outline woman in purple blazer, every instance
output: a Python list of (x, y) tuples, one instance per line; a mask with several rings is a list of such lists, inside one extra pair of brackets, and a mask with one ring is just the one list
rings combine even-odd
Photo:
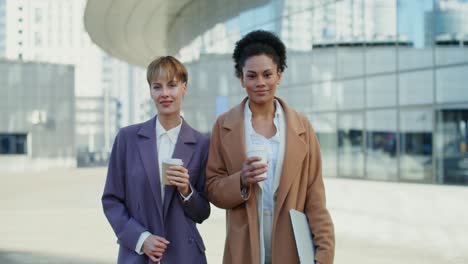
[[(195, 223), (202, 223), (210, 215), (210, 206), (205, 195), (205, 169), (208, 153), (209, 139), (190, 127), (180, 116), (181, 105), (187, 88), (188, 73), (183, 64), (172, 56), (158, 57), (148, 65), (147, 78), (150, 88), (150, 93), (158, 112), (157, 116), (143, 123), (122, 128), (116, 137), (109, 162), (107, 178), (102, 199), (104, 212), (118, 239), (119, 246), (118, 263), (161, 263), (165, 264), (188, 263), (206, 263), (204, 244)], [(167, 170), (169, 185), (164, 185), (161, 161), (167, 158), (177, 158), (183, 161), (183, 166), (172, 166)]]

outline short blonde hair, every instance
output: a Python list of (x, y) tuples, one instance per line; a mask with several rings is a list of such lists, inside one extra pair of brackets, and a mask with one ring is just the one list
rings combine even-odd
[(188, 73), (185, 66), (181, 62), (175, 58), (171, 56), (162, 56), (155, 59), (148, 65), (147, 70), (147, 80), (149, 85), (151, 85), (151, 82), (155, 76), (157, 78), (162, 77), (168, 80), (173, 80), (174, 78), (178, 81), (180, 81), (183, 83), (187, 83), (188, 79)]

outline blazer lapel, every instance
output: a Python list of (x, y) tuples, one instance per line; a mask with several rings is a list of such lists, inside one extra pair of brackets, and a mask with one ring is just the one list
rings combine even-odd
[(138, 142), (138, 146), (139, 152), (141, 157), (148, 181), (150, 185), (154, 200), (156, 201), (156, 206), (158, 210), (161, 222), (163, 224), (162, 214), (162, 210), (161, 206), (162, 202), (160, 187), (161, 185), (160, 180), (156, 146), (155, 117), (143, 124), (137, 133), (139, 137)]
[[(174, 150), (172, 157), (175, 158), (182, 159), (184, 167), (188, 168), (188, 165), (190, 162), (196, 147), (196, 139), (194, 131), (184, 120), (183, 121), (176, 144)], [(175, 186), (165, 185), (164, 205), (163, 216), (165, 218), (168, 209), (175, 192), (177, 192), (177, 188)]]
[(303, 161), (308, 151), (307, 145), (302, 137), (305, 132), (305, 129), (299, 118), (299, 116), (280, 99), (276, 98), (281, 104), (285, 112), (286, 118), (286, 138), (282, 172), (281, 174), (280, 183), (277, 192), (277, 196), (275, 208), (275, 219), (276, 219), (290, 189), (295, 177), (300, 176)]

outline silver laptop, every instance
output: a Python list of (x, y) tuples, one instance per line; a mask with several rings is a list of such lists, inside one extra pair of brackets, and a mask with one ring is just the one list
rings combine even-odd
[(293, 229), (296, 245), (300, 262), (306, 264), (315, 263), (315, 247), (313, 243), (313, 237), (309, 227), (308, 221), (306, 215), (303, 213), (293, 209), (289, 211)]

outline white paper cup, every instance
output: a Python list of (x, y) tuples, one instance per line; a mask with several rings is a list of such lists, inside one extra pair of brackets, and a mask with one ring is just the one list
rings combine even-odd
[[(267, 164), (268, 158), (268, 149), (266, 145), (252, 145), (247, 151), (247, 158), (254, 157), (260, 157), (261, 159), (261, 161), (257, 161), (252, 163), (253, 164)], [(267, 178), (267, 172), (263, 173), (263, 174), (256, 176), (256, 178)]]
[(167, 170), (168, 170), (170, 166), (183, 165), (183, 161), (181, 159), (167, 158), (169, 159), (164, 159), (162, 162), (162, 170), (161, 170), (164, 176), (163, 178), (164, 180), (164, 184), (167, 185), (171, 185), (169, 182), (168, 178), (167, 180)]

